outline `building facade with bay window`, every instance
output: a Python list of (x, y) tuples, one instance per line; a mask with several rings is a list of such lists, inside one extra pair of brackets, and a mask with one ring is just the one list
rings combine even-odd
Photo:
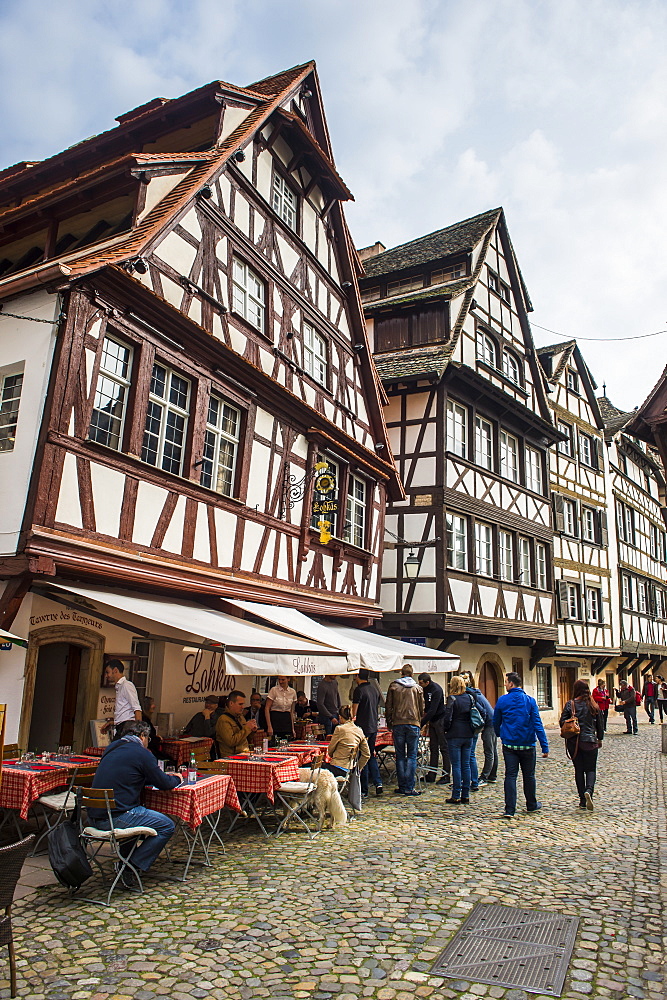
[[(535, 665), (555, 646), (558, 636), (553, 596), (553, 558), (548, 449), (558, 439), (527, 319), (531, 306), (501, 209), (496, 209), (387, 251), (380, 243), (360, 251), (365, 270), (360, 287), (376, 364), (389, 399), (384, 413), (407, 499), (388, 502), (386, 547), (382, 580), (383, 619), (377, 627), (457, 654), (492, 702), (503, 692), (504, 673), (516, 669), (530, 694), (537, 694)], [(419, 574), (413, 580), (406, 574), (405, 557), (410, 552), (419, 560)], [(547, 705), (545, 720), (550, 722), (556, 709)]]
[[(55, 743), (86, 745), (88, 721), (99, 713), (103, 653), (123, 655), (140, 687), (159, 702), (177, 700), (176, 724), (193, 714), (192, 705), (220, 683), (220, 670), (211, 668), (195, 684), (183, 663), (172, 642), (152, 641), (150, 626), (134, 627), (92, 601), (63, 594), (62, 587), (101, 587), (169, 599), (188, 598), (244, 615), (225, 601), (242, 600), (285, 606), (365, 628), (380, 616), (379, 587), (385, 501), (403, 496), (390, 448), (356, 284), (359, 269), (341, 207), (351, 196), (334, 165), (316, 70), (312, 62), (243, 88), (216, 81), (175, 100), (157, 99), (118, 117), (116, 127), (39, 163), (19, 163), (0, 172), (0, 455), (0, 625), (28, 638), (28, 654), (16, 648), (0, 652), (0, 701), (9, 703), (7, 739), (28, 747), (32, 728), (52, 713)], [(327, 462), (332, 477), (326, 516), (313, 519), (313, 485), (316, 463)], [(53, 677), (50, 705), (46, 681)]]

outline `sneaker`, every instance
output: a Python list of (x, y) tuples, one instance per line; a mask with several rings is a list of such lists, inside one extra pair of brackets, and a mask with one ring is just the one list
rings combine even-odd
[(538, 811), (542, 809), (542, 804), (537, 802), (536, 806), (531, 809), (527, 808), (526, 812), (533, 812)]
[(497, 779), (495, 778), (488, 778), (484, 780), (486, 784), (497, 783)]
[(405, 796), (410, 797), (420, 796), (422, 794), (421, 791), (415, 790), (414, 790), (407, 792), (403, 793)]
[(142, 888), (136, 875), (132, 870), (125, 866), (120, 877), (120, 882), (125, 889), (132, 892), (141, 892)]
[(515, 818), (515, 814), (514, 813), (504, 812), (506, 813), (502, 814), (501, 818), (505, 819), (509, 819), (513, 820)]
[(487, 783), (486, 779), (480, 778), (478, 784), (478, 788), (485, 786)]
[(376, 785), (376, 796), (381, 796), (383, 793), (383, 787), (382, 785), (378, 785), (377, 787)]
[(586, 790), (585, 795), (585, 808), (589, 811), (594, 811), (594, 806), (592, 798), (592, 793)]
[(449, 775), (445, 775), (443, 776), (437, 780), (437, 784), (440, 785), (447, 785), (451, 784), (451, 778)]

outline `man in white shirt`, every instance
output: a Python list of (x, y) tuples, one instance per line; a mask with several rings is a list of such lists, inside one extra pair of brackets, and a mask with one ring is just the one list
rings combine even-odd
[(107, 685), (114, 684), (116, 697), (113, 724), (110, 722), (101, 728), (103, 732), (107, 732), (113, 726), (115, 729), (114, 740), (118, 739), (123, 735), (127, 724), (142, 720), (142, 712), (136, 688), (124, 675), (124, 664), (119, 659), (110, 659), (105, 666), (105, 681)]

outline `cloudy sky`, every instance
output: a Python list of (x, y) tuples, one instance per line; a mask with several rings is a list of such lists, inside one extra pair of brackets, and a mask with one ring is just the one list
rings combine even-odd
[[(72, 143), (113, 126), (115, 116), (155, 96), (174, 97), (216, 78), (244, 84), (312, 58), (317, 61), (338, 167), (357, 198), (347, 215), (358, 246), (381, 240), (388, 248), (501, 204), (534, 305), (533, 323), (578, 339), (595, 378), (621, 408), (630, 409), (642, 401), (667, 361), (667, 335), (623, 341), (667, 328), (667, 255), (661, 242), (667, 227), (667, 61), (667, 5), (661, 0), (474, 0), (184, 0), (140, 0), (133, 5), (97, 0), (1, 0), (0, 19), (0, 167), (24, 159), (40, 159)], [(538, 345), (562, 339), (533, 326)]]

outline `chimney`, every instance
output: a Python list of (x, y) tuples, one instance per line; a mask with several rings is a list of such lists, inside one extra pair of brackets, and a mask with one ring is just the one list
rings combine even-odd
[(360, 260), (363, 261), (376, 256), (384, 252), (387, 248), (381, 243), (377, 241), (374, 245), (357, 250)]

